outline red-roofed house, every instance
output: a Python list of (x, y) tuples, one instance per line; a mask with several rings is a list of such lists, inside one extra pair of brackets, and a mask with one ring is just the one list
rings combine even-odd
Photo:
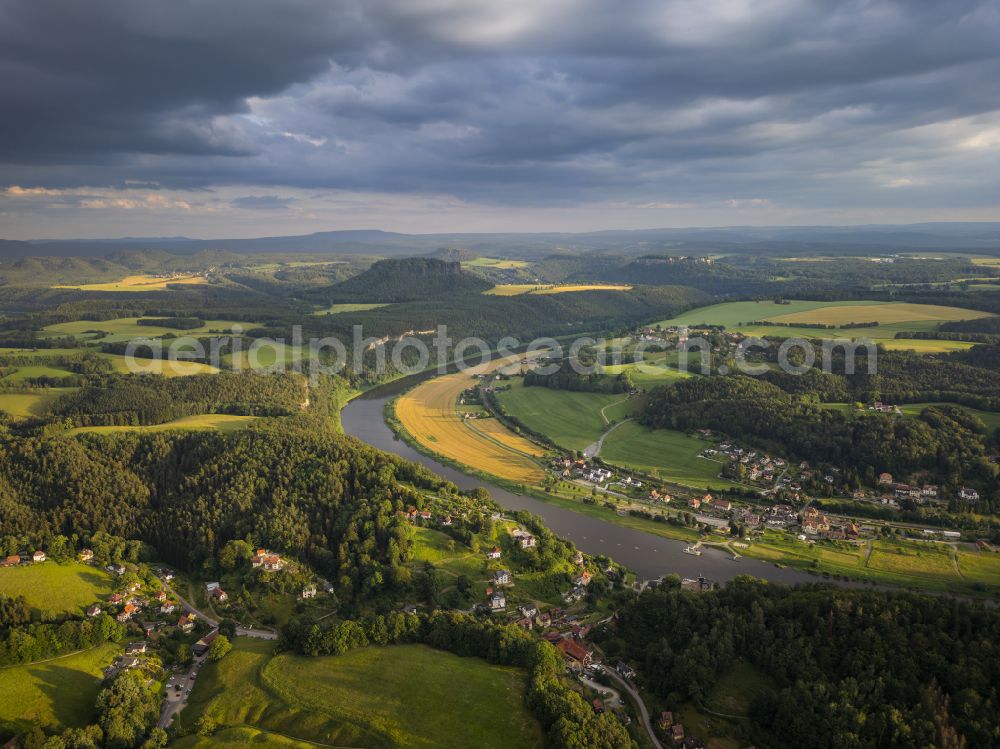
[(592, 659), (592, 651), (568, 638), (565, 638), (560, 640), (556, 647), (565, 655), (569, 658), (580, 663), (585, 666), (590, 664)]

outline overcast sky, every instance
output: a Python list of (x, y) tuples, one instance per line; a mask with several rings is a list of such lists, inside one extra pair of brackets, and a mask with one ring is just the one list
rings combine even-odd
[(1000, 219), (1000, 0), (800, 1), (790, 0), (51, 0), (6, 0), (0, 4), (0, 237), (245, 236), (373, 227), (410, 232), (557, 230), (703, 225), (849, 223)]

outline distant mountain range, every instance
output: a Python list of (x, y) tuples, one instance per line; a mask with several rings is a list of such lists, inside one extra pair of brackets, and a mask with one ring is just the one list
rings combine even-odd
[(764, 254), (883, 253), (920, 250), (935, 251), (958, 250), (1000, 255), (1000, 222), (936, 222), (904, 225), (740, 227), (616, 230), (582, 233), (501, 233), (405, 234), (375, 230), (330, 231), (297, 236), (205, 240), (180, 237), (17, 241), (0, 239), (0, 260), (39, 256), (103, 256), (118, 252), (155, 250), (184, 255), (213, 250), (240, 253), (278, 253), (282, 252), (343, 253), (402, 257), (463, 251), (478, 255), (535, 258), (559, 253), (670, 254), (704, 254), (716, 252), (748, 252)]

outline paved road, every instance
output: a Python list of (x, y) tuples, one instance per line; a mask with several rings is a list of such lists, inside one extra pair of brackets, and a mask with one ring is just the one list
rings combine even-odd
[(656, 735), (651, 722), (650, 716), (645, 704), (637, 690), (625, 680), (612, 668), (605, 666), (603, 671), (624, 689), (630, 696), (637, 705), (644, 725), (651, 742), (656, 749), (664, 749)]
[(168, 686), (161, 710), (161, 715), (157, 725), (165, 730), (173, 721), (175, 717), (187, 704), (188, 691), (193, 688), (196, 678), (201, 667), (205, 662), (208, 654), (195, 658), (189, 671), (184, 674), (178, 674), (167, 682), (171, 684), (181, 683), (182, 689), (178, 691)]

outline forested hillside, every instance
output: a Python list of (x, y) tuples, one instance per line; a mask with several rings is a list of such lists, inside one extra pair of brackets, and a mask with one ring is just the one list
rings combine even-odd
[(434, 299), (442, 296), (481, 292), (490, 288), (491, 284), (475, 275), (463, 271), (459, 262), (450, 262), (433, 258), (386, 259), (375, 263), (365, 272), (327, 289), (318, 289), (311, 295), (328, 303), (354, 302), (367, 303), (412, 301)]
[(402, 483), (433, 489), (442, 483), (419, 467), (368, 447), (348, 437), (287, 425), (282, 428), (251, 430), (237, 434), (191, 433), (128, 434), (70, 439), (0, 439), (0, 534), (26, 537), (42, 547), (53, 535), (88, 535), (99, 530), (153, 544), (165, 559), (192, 571), (214, 558), (229, 540), (251, 538), (254, 542), (309, 561), (320, 573), (337, 582), (344, 596), (373, 591), (395, 579), (394, 570), (405, 558), (409, 542), (396, 512), (418, 501), (416, 493)]
[(183, 416), (206, 413), (218, 413), (275, 416), (293, 414), (306, 399), (305, 379), (292, 373), (265, 374), (252, 372), (221, 372), (217, 374), (194, 375), (182, 378), (169, 378), (158, 376), (108, 375), (96, 378), (88, 386), (59, 398), (51, 407), (52, 416), (70, 419), (75, 426), (160, 424)]
[(766, 690), (751, 703), (752, 733), (759, 745), (818, 749), (908, 747), (988, 749), (1000, 744), (1000, 666), (997, 637), (1000, 615), (995, 609), (926, 597), (823, 587), (788, 588), (743, 578), (716, 592), (693, 596), (676, 590), (649, 591), (621, 609), (602, 641), (608, 652), (626, 655), (638, 665), (643, 686), (672, 704), (689, 699), (702, 704), (719, 679), (743, 659), (777, 682), (774, 690)]

